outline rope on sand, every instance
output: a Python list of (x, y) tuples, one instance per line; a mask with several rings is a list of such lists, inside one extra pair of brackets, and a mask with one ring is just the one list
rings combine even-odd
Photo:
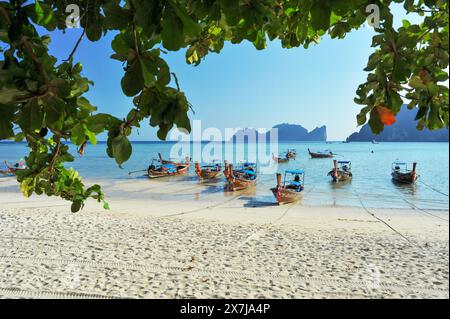
[(379, 217), (377, 216), (366, 207), (363, 202), (359, 196), (357, 192), (355, 192), (355, 194), (360, 202), (363, 209), (370, 215), (387, 226), (389, 228), (392, 230), (404, 239), (411, 245), (414, 246), (418, 246), (412, 242), (405, 236), (403, 234), (388, 223)]
[(198, 212), (209, 209), (215, 208), (232, 201), (242, 196), (243, 192), (240, 192), (240, 193), (225, 201), (220, 202), (216, 204), (205, 207), (203, 207), (188, 211), (178, 213), (164, 216), (158, 218), (167, 218), (184, 215)]
[(420, 211), (426, 214), (439, 219), (444, 221), (449, 222), (449, 220), (436, 215), (429, 212), (428, 211), (421, 208), (417, 206), (413, 203), (407, 200), (408, 199), (402, 199), (408, 204), (409, 204), (412, 208)]
[(420, 180), (418, 181), (424, 185), (437, 193), (438, 193), (444, 196), (449, 197), (449, 195), (435, 188)]

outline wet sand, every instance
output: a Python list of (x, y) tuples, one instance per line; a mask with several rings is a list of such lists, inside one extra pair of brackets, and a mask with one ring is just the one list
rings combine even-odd
[(292, 298), (449, 298), (449, 210), (430, 209), (416, 204), (405, 209), (373, 208), (372, 202), (381, 201), (388, 207), (390, 198), (380, 198), (375, 194), (350, 194), (362, 204), (352, 207), (333, 205), (328, 201), (322, 206), (310, 206), (311, 198), (321, 201), (314, 189), (306, 190), (301, 203), (277, 207), (270, 196), (252, 196), (251, 192), (223, 193), (222, 183), (199, 183), (187, 178), (152, 181), (141, 179), (101, 181), (112, 209), (108, 212), (91, 200), (81, 214), (70, 214), (70, 205), (56, 198), (36, 197), (24, 200), (12, 178), (0, 178), (0, 297), (9, 298)]

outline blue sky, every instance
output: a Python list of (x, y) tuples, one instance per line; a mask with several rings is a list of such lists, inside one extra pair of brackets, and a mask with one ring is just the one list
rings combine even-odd
[[(165, 56), (173, 72), (177, 74), (181, 87), (192, 104), (196, 113), (190, 115), (191, 119), (201, 119), (203, 127), (216, 127), (222, 130), (228, 127), (235, 128), (253, 127), (270, 129), (274, 125), (282, 123), (300, 124), (310, 130), (322, 125), (327, 125), (329, 140), (342, 140), (357, 130), (355, 117), (361, 107), (353, 102), (357, 86), (365, 81), (367, 75), (363, 70), (373, 50), (370, 46), (374, 30), (367, 26), (349, 34), (345, 40), (332, 40), (325, 37), (320, 44), (309, 48), (283, 49), (277, 41), (270, 43), (264, 51), (257, 51), (249, 42), (236, 45), (227, 44), (220, 55), (212, 53), (197, 67), (186, 65), (184, 51), (170, 53)], [(84, 74), (95, 83), (88, 94), (90, 101), (99, 108), (99, 112), (107, 112), (119, 117), (125, 117), (132, 105), (131, 100), (123, 95), (120, 85), (123, 69), (121, 63), (110, 59), (112, 52), (110, 44), (115, 35), (109, 34), (100, 41), (93, 43), (84, 38), (75, 56), (75, 61), (81, 61), (84, 67)], [(64, 34), (55, 32), (51, 46), (51, 53), (60, 58), (66, 58), (76, 42), (81, 31), (76, 29), (69, 30)], [(156, 140), (156, 129), (151, 128), (147, 123), (142, 123), (142, 128), (133, 134), (132, 139), (142, 141)]]

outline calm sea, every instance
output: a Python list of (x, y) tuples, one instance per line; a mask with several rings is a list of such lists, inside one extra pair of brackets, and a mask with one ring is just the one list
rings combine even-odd
[[(378, 144), (366, 143), (280, 143), (278, 147), (280, 154), (288, 149), (296, 149), (298, 154), (296, 159), (286, 164), (280, 164), (278, 168), (280, 172), (293, 168), (306, 170), (306, 185), (305, 190), (308, 194), (306, 204), (323, 205), (359, 206), (361, 198), (368, 207), (410, 207), (416, 205), (422, 208), (448, 209), (449, 173), (449, 143), (382, 143)], [(87, 147), (84, 158), (77, 155), (73, 167), (79, 171), (84, 178), (98, 180), (139, 178), (141, 174), (129, 175), (128, 172), (147, 168), (159, 152), (169, 159), (174, 143), (133, 143), (133, 157), (120, 169), (113, 160), (107, 157), (105, 143)], [(338, 155), (337, 160), (352, 160), (353, 180), (349, 183), (334, 185), (327, 176), (332, 167), (332, 159), (309, 159), (308, 150), (331, 150)], [(396, 160), (418, 163), (419, 181), (416, 185), (399, 186), (391, 182), (391, 164)], [(274, 186), (275, 178), (274, 173), (261, 175), (253, 196), (255, 203), (274, 201), (268, 189)], [(3, 160), (14, 162), (27, 154), (26, 144), (0, 143), (0, 167), (4, 167)], [(187, 144), (187, 152), (191, 151), (191, 157), (195, 147), (203, 150), (212, 148), (211, 143)], [(253, 148), (247, 146), (237, 152), (241, 157), (252, 159), (255, 155)], [(212, 158), (222, 158), (226, 148), (221, 145), (222, 154), (213, 154)], [(187, 182), (198, 183), (195, 177)]]

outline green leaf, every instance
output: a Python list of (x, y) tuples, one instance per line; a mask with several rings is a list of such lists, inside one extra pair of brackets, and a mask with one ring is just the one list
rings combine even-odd
[(161, 124), (157, 133), (157, 137), (161, 140), (166, 140), (168, 132), (172, 129), (173, 125), (174, 124)]
[(428, 115), (428, 126), (431, 130), (435, 130), (443, 128), (443, 124), (442, 119), (440, 115), (439, 108), (439, 106), (434, 104), (435, 103), (431, 103), (430, 111)]
[(143, 73), (140, 62), (136, 60), (129, 66), (121, 82), (122, 89), (125, 94), (130, 97), (136, 96), (143, 88), (145, 83), (144, 82)]
[(403, 104), (403, 100), (400, 95), (396, 92), (392, 90), (390, 91), (389, 92), (389, 108), (395, 112), (396, 113), (398, 113), (400, 110)]
[(176, 51), (180, 49), (184, 45), (183, 28), (183, 23), (170, 7), (166, 6), (166, 8), (164, 12), (164, 16), (161, 24), (162, 28), (162, 32), (161, 33), (163, 45), (165, 48), (171, 51)]
[(81, 97), (77, 99), (77, 104), (81, 109), (86, 111), (90, 113), (95, 112), (97, 109), (97, 107), (93, 106), (86, 98), (82, 97)]
[(313, 29), (317, 31), (322, 30), (326, 31), (330, 28), (331, 8), (323, 1), (315, 1), (310, 11), (311, 15), (311, 25)]
[(415, 89), (427, 90), (427, 87), (422, 81), (419, 76), (414, 76), (409, 82), (409, 86)]
[(169, 84), (171, 79), (170, 71), (169, 67), (165, 61), (161, 59), (158, 59), (158, 66), (159, 68), (157, 76), (158, 80), (158, 84), (165, 86)]
[(71, 133), (71, 141), (73, 144), (78, 146), (82, 144), (86, 141), (85, 130), (82, 124), (80, 123), (79, 123), (72, 128)]
[(233, 26), (234, 26), (239, 22), (240, 18), (240, 13), (239, 0), (220, 0), (220, 4), (223, 12), (224, 12), (228, 25)]
[(117, 35), (114, 39), (111, 44), (113, 50), (119, 55), (123, 56), (127, 56), (128, 54), (129, 48), (133, 48), (132, 43), (130, 43), (128, 37), (123, 33)]
[(131, 155), (132, 151), (132, 146), (130, 142), (126, 136), (120, 135), (112, 140), (112, 149), (113, 155), (118, 165), (121, 165), (129, 159)]
[(6, 104), (20, 99), (27, 96), (27, 92), (19, 89), (15, 87), (11, 88), (4, 87), (0, 88), (0, 104)]
[(25, 105), (21, 111), (19, 116), (18, 123), (22, 130), (30, 132), (30, 131), (41, 130), (42, 126), (44, 115), (38, 102), (37, 99), (32, 99)]
[(13, 119), (14, 113), (14, 109), (12, 106), (0, 104), (0, 140), (5, 139), (7, 139), (15, 136), (13, 129), (12, 121)]
[(367, 120), (367, 113), (371, 111), (372, 107), (370, 106), (366, 106), (368, 107), (364, 107), (357, 116), (357, 124), (360, 126), (365, 124)]
[(428, 108), (426, 107), (420, 107), (416, 115), (415, 120), (417, 121), (421, 119), (426, 116), (428, 112)]
[(88, 118), (87, 123), (87, 129), (92, 132), (97, 134), (101, 133), (107, 129), (109, 129), (111, 126), (120, 125), (121, 121), (111, 115), (102, 113), (100, 113), (92, 116)]
[(37, 23), (40, 24), (44, 18), (45, 17), (45, 13), (41, 6), (40, 5), (38, 0), (35, 0), (35, 11), (37, 18)]
[(382, 123), (379, 115), (375, 107), (371, 112), (370, 114), (369, 125), (371, 129), (374, 134), (380, 134), (384, 129), (384, 124)]
[(44, 100), (45, 101), (44, 105), (45, 105), (44, 109), (45, 109), (46, 114), (45, 118), (46, 126), (50, 128), (54, 128), (58, 130), (61, 130), (64, 123), (65, 111), (65, 104), (64, 100), (55, 97), (51, 97)]
[(60, 98), (64, 98), (69, 96), (71, 93), (71, 88), (69, 83), (63, 79), (59, 78), (58, 78), (51, 81), (51, 86), (53, 87), (54, 91)]
[(88, 27), (86, 30), (86, 36), (87, 36), (89, 40), (94, 42), (100, 40), (102, 36), (103, 31), (103, 27), (101, 19), (99, 14), (94, 15), (93, 14), (89, 15), (89, 20)]
[(79, 212), (81, 210), (83, 203), (82, 201), (78, 200), (77, 200), (73, 202), (71, 206), (71, 212), (74, 213)]
[(194, 37), (198, 35), (200, 33), (202, 29), (199, 24), (192, 19), (188, 14), (185, 8), (186, 7), (181, 7), (181, 5), (179, 5), (172, 0), (167, 0), (167, 1), (173, 9), (177, 17), (181, 20), (183, 27), (183, 34), (189, 37)]

